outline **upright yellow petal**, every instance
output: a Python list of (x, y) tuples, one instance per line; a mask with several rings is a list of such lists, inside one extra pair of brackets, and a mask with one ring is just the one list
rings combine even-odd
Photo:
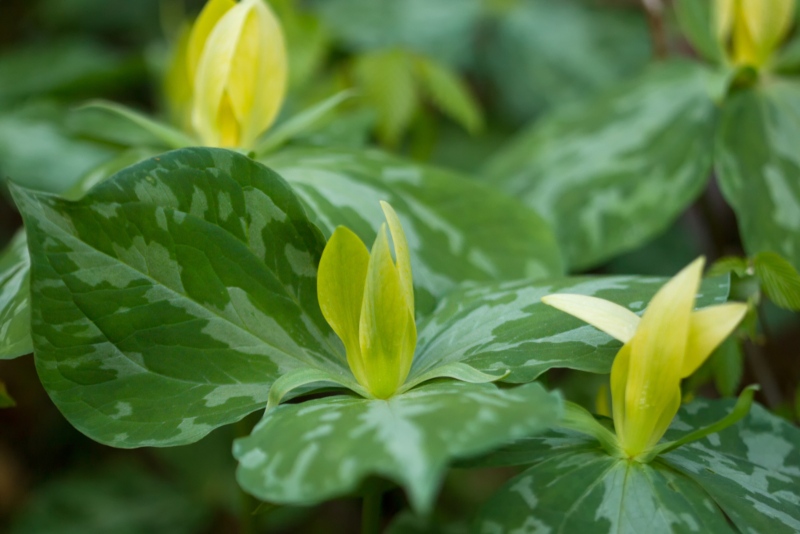
[(371, 251), (360, 321), (360, 338), (362, 355), (368, 382), (368, 388), (377, 398), (389, 398), (404, 383), (410, 369), (416, 344), (416, 328), (413, 315), (407, 306), (406, 295), (401, 282), (399, 270), (392, 259), (385, 224), (381, 228)]
[(625, 422), (621, 438), (623, 449), (634, 456), (647, 449), (659, 420), (652, 415), (663, 412), (663, 406), (674, 402), (675, 390), (679, 388), (690, 323), (690, 319), (704, 264), (704, 258), (698, 258), (661, 288), (650, 302), (642, 318), (638, 329), (631, 342), (631, 356), (625, 392)]
[(626, 410), (625, 395), (630, 366), (631, 346), (630, 342), (624, 345), (616, 355), (612, 365), (610, 380), (612, 401), (612, 411), (615, 428), (617, 435), (620, 440), (625, 432), (625, 414)]
[(734, 61), (738, 64), (759, 67), (767, 62), (775, 50), (788, 34), (794, 21), (795, 0), (737, 0), (733, 33), (733, 47)]
[(345, 347), (349, 366), (357, 380), (362, 385), (366, 383), (366, 374), (361, 353), (359, 337), (359, 326), (370, 255), (365, 245), (354, 233), (345, 227), (340, 226), (334, 231), (323, 252), (318, 269), (317, 288), (320, 307), (324, 317), (334, 331), (342, 341)]
[(406, 237), (398, 216), (392, 206), (385, 201), (381, 201), (380, 203), (388, 224), (394, 246), (395, 256), (400, 278), (401, 285), (406, 296), (409, 307), (413, 314), (415, 307), (412, 274), (409, 249)]
[(609, 301), (595, 297), (575, 294), (552, 294), (541, 298), (542, 302), (546, 304), (576, 317), (600, 330), (625, 343), (631, 340), (639, 325), (640, 319), (636, 314), (624, 307)]
[(687, 347), (681, 373), (682, 378), (692, 375), (721, 343), (728, 337), (745, 316), (748, 308), (746, 304), (740, 303), (727, 303), (694, 312), (691, 317)]
[(196, 20), (188, 39), (186, 57), (186, 68), (190, 80), (193, 80), (196, 74), (198, 64), (208, 37), (222, 16), (236, 5), (235, 0), (209, 0)]

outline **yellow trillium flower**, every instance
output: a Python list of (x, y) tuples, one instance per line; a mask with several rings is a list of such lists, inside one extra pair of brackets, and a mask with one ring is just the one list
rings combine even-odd
[(695, 296), (699, 288), (704, 262), (704, 258), (699, 258), (666, 283), (654, 296), (641, 318), (627, 308), (599, 298), (581, 295), (556, 294), (543, 297), (543, 302), (587, 322), (624, 343), (613, 363), (611, 374), (612, 411), (619, 446), (627, 457), (635, 459), (650, 451), (661, 439), (679, 408), (681, 401), (681, 380), (693, 374), (739, 323), (747, 312), (747, 305), (740, 303), (728, 303), (693, 311)]
[(280, 24), (264, 0), (209, 0), (188, 35), (181, 39), (166, 81), (166, 93), (174, 112), (184, 127), (189, 124), (204, 145), (235, 148), (250, 148), (257, 137), (273, 123), (279, 111), (285, 95), (288, 73), (288, 63), (284, 38)]
[[(348, 364), (358, 383), (377, 399), (391, 398), (405, 382), (411, 368), (417, 340), (413, 285), (408, 244), (398, 217), (392, 207), (386, 202), (380, 202), (387, 221), (382, 225), (370, 252), (363, 243), (351, 230), (341, 226), (336, 229), (324, 249), (318, 269), (318, 298), (323, 315), (345, 346)], [(387, 222), (394, 248), (394, 260), (391, 252), (387, 232)]]
[(715, 32), (718, 40), (729, 53), (729, 58), (735, 65), (744, 66), (760, 67), (768, 62), (777, 48), (783, 41), (791, 29), (794, 20), (796, 0), (715, 0), (714, 18)]

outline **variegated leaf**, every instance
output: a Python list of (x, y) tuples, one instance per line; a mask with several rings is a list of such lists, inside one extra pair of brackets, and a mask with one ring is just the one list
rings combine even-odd
[(554, 225), (570, 269), (585, 269), (642, 244), (666, 229), (705, 186), (712, 163), (713, 135), (716, 111), (712, 95), (721, 90), (721, 74), (711, 73), (698, 64), (668, 62), (655, 66), (628, 85), (600, 99), (592, 99), (557, 113), (537, 123), (491, 161), (484, 170), (484, 175), (505, 190), (535, 209)]
[[(657, 290), (667, 281), (663, 278), (628, 276), (580, 277), (538, 281), (526, 280), (492, 284), (470, 285), (447, 296), (427, 321), (420, 324), (417, 356), (412, 369), (412, 377), (437, 364), (452, 361), (462, 361), (485, 372), (496, 373), (510, 370), (511, 374), (504, 380), (514, 382), (529, 382), (550, 368), (569, 368), (598, 373), (609, 373), (613, 357), (622, 345), (618, 341), (579, 320), (542, 303), (541, 297), (553, 293), (575, 293), (600, 297), (625, 306), (640, 314)], [(726, 302), (729, 290), (729, 278), (725, 276), (704, 281), (696, 303), (698, 307)]]
[(719, 133), (716, 165), (722, 190), (727, 200), (735, 210), (745, 247), (749, 255), (770, 251), (782, 253), (796, 268), (800, 268), (800, 156), (797, 141), (800, 137), (800, 83), (781, 80), (771, 80), (768, 84), (739, 93), (726, 102)]
[(528, 384), (512, 389), (501, 389), (491, 384), (470, 384), (462, 382), (442, 382), (425, 385), (387, 400), (370, 400), (349, 396), (328, 397), (295, 405), (284, 405), (268, 412), (249, 437), (237, 440), (234, 445), (234, 454), (240, 463), (237, 473), (238, 482), (247, 491), (268, 502), (299, 504), (317, 503), (356, 490), (361, 482), (371, 475), (385, 477), (403, 486), (413, 507), (418, 511), (429, 511), (445, 470), (453, 459), (474, 456), (515, 440), (544, 430), (557, 421), (561, 408), (560, 396), (546, 392), (539, 384)]
[(379, 204), (380, 199), (389, 202), (398, 212), (408, 238), (418, 296), (417, 309), (428, 312), (433, 305), (434, 300), (453, 288), (457, 282), (517, 279), (527, 277), (557, 276), (562, 274), (562, 264), (555, 239), (547, 223), (519, 203), (468, 178), (449, 172), (412, 163), (378, 151), (360, 151), (321, 149), (285, 150), (265, 161), (291, 183), (319, 227), (329, 236), (337, 225), (344, 225), (356, 232), (365, 243), (372, 243), (383, 217)]
[[(487, 503), (476, 521), (476, 531), (481, 533), (516, 532), (517, 528), (535, 531), (640, 533), (743, 532), (795, 533), (800, 526), (800, 430), (756, 405), (745, 419), (721, 432), (681, 447), (645, 465), (611, 457), (588, 437), (570, 432), (552, 432), (543, 437), (526, 438), (471, 465), (532, 465), (510, 482)], [(700, 401), (684, 406), (665, 437), (667, 441), (676, 439), (695, 429), (707, 426), (725, 416), (733, 406), (733, 401)]]
[(181, 444), (196, 440), (210, 431), (265, 406), (270, 385), (279, 376), (294, 368), (311, 366), (342, 374), (347, 369), (338, 341), (319, 312), (316, 294), (316, 267), (324, 242), (318, 230), (310, 223), (290, 187), (273, 172), (235, 152), (211, 149), (185, 149), (164, 155), (126, 169), (75, 203), (15, 187), (15, 198), (25, 220), (32, 257), (32, 324), (37, 367), (42, 381), (57, 406), (75, 426), (98, 441), (120, 447)]
[(19, 231), (0, 257), (0, 359), (9, 359), (33, 352), (30, 331), (30, 315), (29, 274), (30, 258), (28, 253), (26, 237), (24, 231)]

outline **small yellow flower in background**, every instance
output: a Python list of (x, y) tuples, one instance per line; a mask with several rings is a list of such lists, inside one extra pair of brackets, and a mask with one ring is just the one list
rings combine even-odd
[(795, 13), (795, 0), (715, 0), (714, 20), (716, 35), (719, 41), (729, 53), (729, 58), (735, 65), (744, 66), (760, 67), (766, 64), (791, 30)]
[(323, 315), (345, 346), (348, 364), (358, 383), (377, 399), (388, 399), (404, 384), (411, 368), (417, 339), (413, 285), (408, 244), (398, 217), (392, 207), (386, 202), (381, 202), (393, 243), (395, 256), (393, 261), (385, 222), (381, 227), (370, 252), (359, 238), (350, 230), (341, 226), (337, 228), (326, 245), (318, 269), (318, 298)]
[(251, 148), (257, 137), (274, 122), (285, 96), (288, 74), (288, 63), (284, 37), (280, 24), (264, 0), (209, 0), (188, 35), (181, 40), (167, 79), (167, 95), (174, 111), (183, 127), (191, 127), (204, 145), (231, 148)]
[(656, 293), (641, 318), (626, 308), (599, 298), (580, 295), (556, 294), (543, 297), (543, 302), (587, 322), (624, 343), (612, 364), (611, 379), (612, 412), (619, 445), (627, 457), (635, 459), (650, 451), (659, 442), (679, 409), (681, 401), (681, 380), (693, 374), (739, 323), (747, 312), (747, 305), (740, 303), (728, 303), (693, 311), (695, 296), (699, 288), (704, 262), (704, 258), (699, 258), (675, 276)]

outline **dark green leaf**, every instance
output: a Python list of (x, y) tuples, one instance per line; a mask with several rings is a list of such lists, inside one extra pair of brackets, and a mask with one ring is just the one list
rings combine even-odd
[(674, 6), (681, 29), (699, 54), (712, 61), (722, 62), (725, 53), (720, 44), (715, 34), (714, 9), (714, 0), (676, 0)]
[(741, 384), (744, 368), (744, 356), (739, 341), (734, 338), (729, 338), (713, 353), (710, 360), (713, 373), (714, 383), (718, 391), (722, 396), (731, 397), (735, 395)]
[(475, 133), (483, 127), (483, 119), (479, 105), (457, 74), (445, 66), (426, 58), (418, 57), (416, 60), (420, 84), (437, 108), (471, 133)]
[(483, 173), (499, 186), (539, 212), (555, 226), (571, 269), (586, 269), (642, 244), (664, 231), (704, 188), (711, 165), (715, 106), (711, 96), (716, 75), (695, 64), (670, 62), (653, 67), (645, 75), (607, 96), (590, 100), (544, 119), (525, 132), (488, 164)]

